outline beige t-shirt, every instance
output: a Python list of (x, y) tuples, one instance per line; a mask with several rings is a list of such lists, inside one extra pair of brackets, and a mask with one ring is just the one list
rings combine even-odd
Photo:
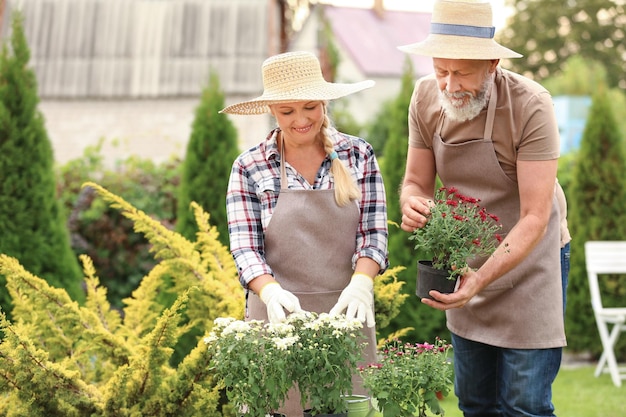
[[(558, 127), (554, 111), (545, 111), (553, 108), (550, 93), (539, 84), (525, 77), (498, 67), (496, 73), (494, 82), (497, 89), (497, 105), (492, 139), (497, 157), (503, 170), (512, 180), (517, 181), (516, 160), (548, 160), (558, 158), (560, 149)], [(441, 110), (437, 83), (433, 74), (416, 81), (409, 111), (409, 146), (432, 149), (432, 141)], [(445, 119), (442, 126), (441, 135), (445, 143), (461, 143), (483, 137), (487, 112), (485, 108), (479, 115), (472, 120), (460, 123)]]

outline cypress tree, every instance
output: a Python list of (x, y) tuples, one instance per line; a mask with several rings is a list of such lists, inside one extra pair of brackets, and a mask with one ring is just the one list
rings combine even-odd
[[(568, 222), (572, 236), (571, 249), (571, 264), (567, 303), (566, 331), (568, 336), (568, 346), (573, 350), (587, 350), (597, 354), (601, 349), (591, 306), (585, 262), (584, 243), (589, 240), (626, 240), (626, 215), (624, 209), (626, 202), (626, 155), (613, 112), (610, 97), (604, 89), (599, 89), (593, 99), (574, 170), (570, 194), (568, 198)], [(605, 280), (607, 293), (603, 301), (621, 306), (626, 298), (626, 280), (616, 275)], [(621, 341), (621, 347), (626, 346), (626, 341)]]
[[(51, 285), (65, 289), (73, 299), (80, 300), (84, 297), (81, 288), (82, 272), (77, 259), (71, 249), (66, 222), (56, 198), (56, 187), (52, 146), (44, 126), (44, 118), (37, 108), (39, 101), (35, 74), (28, 66), (30, 53), (23, 28), (23, 16), (18, 12), (14, 12), (12, 22), (12, 33), (9, 46), (4, 43), (0, 58), (0, 253), (15, 257), (29, 270), (47, 280)], [(6, 277), (0, 275), (0, 304), (5, 311), (10, 311), (10, 301), (5, 287)]]
[(219, 238), (222, 243), (228, 246), (228, 234), (225, 202), (227, 185), (233, 161), (239, 154), (236, 129), (226, 115), (217, 113), (225, 107), (224, 93), (220, 90), (219, 79), (215, 73), (211, 73), (208, 86), (203, 90), (201, 101), (196, 110), (190, 139), (187, 146), (185, 158), (183, 162), (179, 193), (177, 219), (177, 231), (188, 239), (194, 240), (197, 229), (196, 223), (190, 208), (190, 203), (194, 201), (210, 214), (210, 223), (216, 227), (219, 233)]
[(385, 184), (387, 196), (388, 218), (392, 223), (389, 227), (389, 256), (390, 266), (403, 266), (407, 268), (399, 274), (399, 279), (404, 282), (403, 290), (408, 296), (407, 301), (401, 305), (399, 315), (394, 318), (386, 330), (387, 334), (409, 328), (413, 328), (403, 338), (417, 341), (430, 340), (437, 336), (442, 336), (446, 332), (445, 323), (445, 316), (442, 312), (423, 306), (415, 295), (417, 271), (416, 263), (419, 258), (419, 253), (414, 250), (414, 245), (409, 239), (409, 234), (399, 228), (402, 216), (399, 198), (399, 193), (405, 170), (408, 146), (408, 110), (414, 86), (413, 67), (407, 58), (403, 74), (400, 92), (385, 111), (389, 116), (386, 127), (387, 135), (383, 151), (384, 156), (381, 162), (381, 170)]

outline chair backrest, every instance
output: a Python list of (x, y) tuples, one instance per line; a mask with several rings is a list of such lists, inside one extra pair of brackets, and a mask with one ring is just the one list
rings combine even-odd
[(599, 311), (603, 308), (601, 300), (601, 295), (599, 287), (598, 278), (598, 274), (626, 274), (626, 241), (587, 241), (585, 244), (585, 251), (586, 267), (588, 276), (592, 306), (595, 311)]

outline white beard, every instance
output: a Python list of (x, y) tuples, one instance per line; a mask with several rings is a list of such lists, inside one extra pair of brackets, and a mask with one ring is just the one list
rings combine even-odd
[[(464, 92), (450, 93), (445, 90), (440, 90), (439, 93), (440, 103), (446, 114), (451, 120), (462, 122), (475, 118), (486, 105), (489, 98), (488, 93), (493, 83), (493, 79), (489, 73), (488, 73), (481, 89), (475, 97), (469, 92)], [(460, 106), (456, 106), (452, 99), (461, 99), (465, 97), (469, 97), (468, 101)]]

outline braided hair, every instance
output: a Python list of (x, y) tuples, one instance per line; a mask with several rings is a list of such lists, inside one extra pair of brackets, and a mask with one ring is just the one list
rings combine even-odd
[(323, 103), (324, 109), (324, 119), (321, 130), (323, 141), (323, 146), (327, 155), (331, 156), (331, 172), (335, 181), (335, 200), (339, 206), (344, 206), (353, 200), (360, 200), (361, 196), (361, 191), (357, 184), (352, 177), (348, 169), (340, 159), (331, 155), (335, 152), (332, 140), (328, 134), (328, 127), (332, 125), (326, 110), (326, 103)]

